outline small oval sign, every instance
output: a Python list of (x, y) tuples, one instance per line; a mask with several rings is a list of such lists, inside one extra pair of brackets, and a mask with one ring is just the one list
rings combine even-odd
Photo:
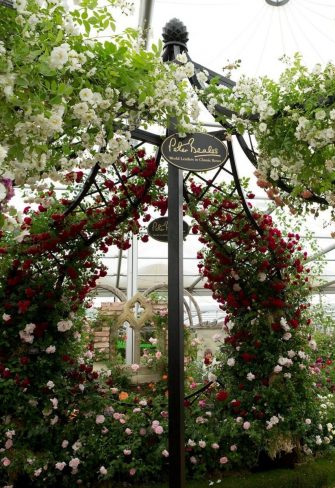
[[(163, 242), (168, 242), (168, 217), (161, 217), (154, 220), (149, 224), (147, 229), (149, 236), (158, 241)], [(189, 232), (189, 225), (183, 220), (183, 238), (186, 238)]]
[(211, 170), (221, 165), (227, 160), (228, 152), (226, 145), (221, 141), (215, 137), (206, 133), (194, 133), (182, 138), (175, 134), (168, 136), (163, 142), (161, 146), (162, 155), (171, 164), (183, 170), (198, 172)]

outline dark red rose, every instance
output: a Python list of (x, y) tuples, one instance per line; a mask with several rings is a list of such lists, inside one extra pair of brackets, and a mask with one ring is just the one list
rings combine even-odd
[(220, 391), (216, 394), (216, 399), (219, 401), (223, 401), (227, 400), (227, 399), (229, 395), (228, 391), (222, 390)]

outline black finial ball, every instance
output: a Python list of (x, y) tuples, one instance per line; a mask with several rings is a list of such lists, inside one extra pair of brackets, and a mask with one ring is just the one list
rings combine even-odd
[(181, 43), (186, 44), (189, 38), (186, 26), (177, 18), (173, 18), (167, 23), (163, 29), (163, 33), (162, 36), (165, 43), (171, 42), (175, 41)]

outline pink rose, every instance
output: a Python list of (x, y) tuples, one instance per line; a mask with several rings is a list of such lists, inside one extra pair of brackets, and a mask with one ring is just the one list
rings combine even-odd
[(224, 464), (228, 463), (228, 458), (224, 456), (225, 457), (221, 457), (220, 460), (220, 464)]
[(4, 466), (6, 467), (10, 465), (11, 463), (10, 459), (6, 457), (5, 457), (1, 459), (1, 461), (3, 465)]
[(80, 461), (78, 458), (72, 458), (69, 463), (69, 467), (71, 467), (73, 469), (77, 469), (78, 465), (79, 467)]
[(154, 429), (154, 432), (159, 435), (161, 435), (164, 431), (163, 427), (159, 425)]

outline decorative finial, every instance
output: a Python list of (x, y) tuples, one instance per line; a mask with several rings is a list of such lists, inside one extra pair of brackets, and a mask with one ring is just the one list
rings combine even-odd
[(165, 44), (175, 42), (180, 43), (185, 45), (189, 39), (189, 37), (186, 26), (177, 18), (173, 18), (168, 22), (163, 29), (163, 33), (162, 36)]

